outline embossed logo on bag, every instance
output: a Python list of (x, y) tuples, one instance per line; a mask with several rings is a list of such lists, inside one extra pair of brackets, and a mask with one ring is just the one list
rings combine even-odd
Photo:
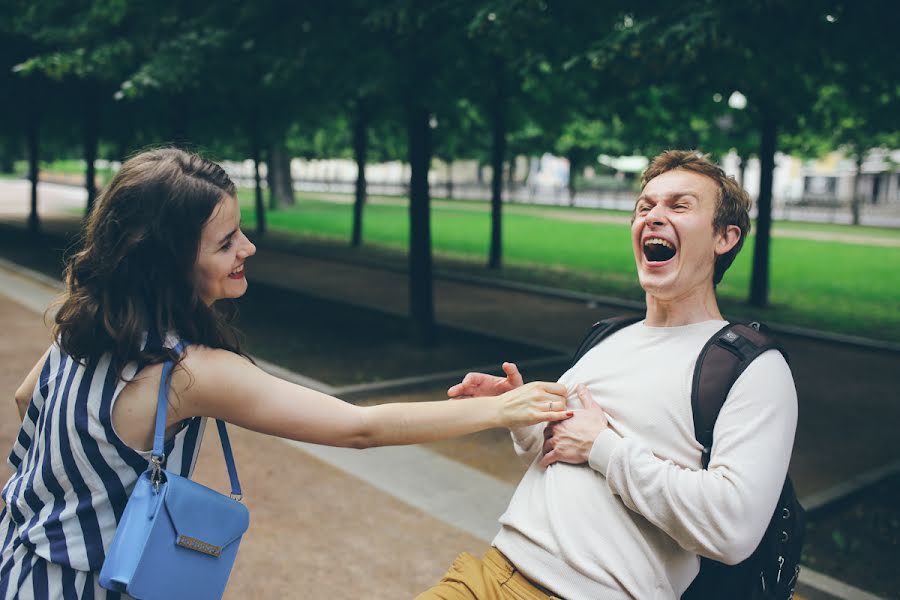
[(180, 534), (175, 544), (181, 547), (216, 557), (219, 557), (222, 551), (221, 547), (210, 544), (201, 540)]

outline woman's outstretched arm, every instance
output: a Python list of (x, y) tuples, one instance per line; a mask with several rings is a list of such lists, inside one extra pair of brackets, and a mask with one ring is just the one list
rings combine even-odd
[(445, 401), (386, 404), (368, 407), (358, 407), (329, 396), (269, 375), (243, 358), (227, 351), (194, 346), (189, 349), (180, 369), (176, 370), (173, 380), (173, 405), (178, 420), (199, 415), (221, 419), (245, 428), (276, 436), (326, 445), (361, 448), (385, 445), (413, 444), (458, 436), (493, 427), (519, 427), (540, 422), (560, 420), (568, 417), (565, 407), (566, 387), (557, 383), (534, 382), (497, 396)]

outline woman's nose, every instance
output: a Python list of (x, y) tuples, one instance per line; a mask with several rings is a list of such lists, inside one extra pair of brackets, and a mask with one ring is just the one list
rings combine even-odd
[(256, 246), (249, 239), (245, 238), (245, 243), (239, 252), (243, 259), (252, 256), (256, 253)]

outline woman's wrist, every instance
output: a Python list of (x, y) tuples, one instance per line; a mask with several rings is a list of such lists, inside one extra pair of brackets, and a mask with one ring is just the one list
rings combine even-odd
[(491, 428), (503, 428), (508, 427), (506, 416), (504, 411), (506, 403), (506, 394), (504, 393), (499, 395), (485, 398), (492, 406), (489, 419)]

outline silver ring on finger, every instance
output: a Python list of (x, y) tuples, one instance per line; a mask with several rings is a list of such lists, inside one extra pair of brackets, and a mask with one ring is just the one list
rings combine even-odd
[(554, 401), (550, 400), (548, 406), (548, 411), (552, 411), (553, 409), (553, 407)]

